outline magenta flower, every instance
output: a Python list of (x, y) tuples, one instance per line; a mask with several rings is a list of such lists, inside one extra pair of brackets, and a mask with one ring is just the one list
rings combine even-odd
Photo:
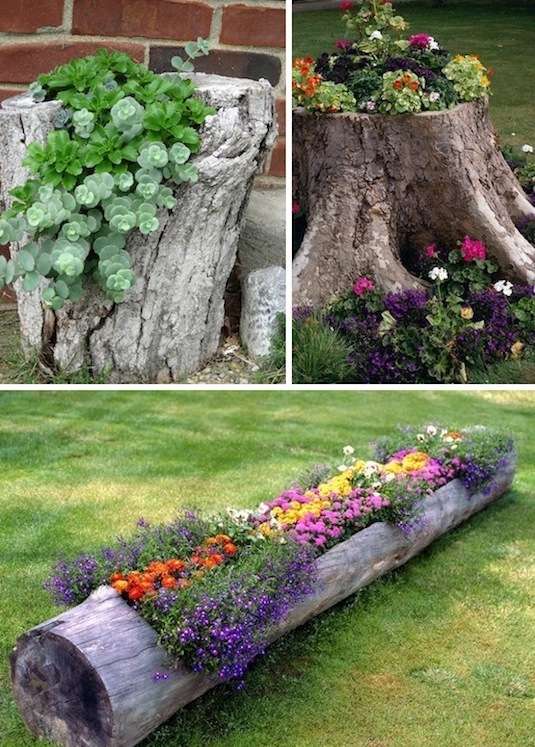
[(299, 212), (300, 208), (299, 204), (295, 202), (292, 202), (292, 214), (295, 214)]
[(348, 10), (352, 8), (354, 4), (351, 2), (345, 0), (339, 4), (339, 9), (342, 11)]
[(424, 252), (425, 256), (429, 258), (433, 258), (438, 256), (436, 248), (436, 244), (433, 243), (425, 248)]
[(482, 260), (486, 259), (486, 249), (483, 243), (472, 239), (468, 236), (465, 236), (460, 248), (463, 259), (467, 262), (474, 260)]
[(409, 41), (411, 47), (416, 47), (425, 48), (429, 46), (431, 39), (431, 37), (423, 33), (411, 35)]
[(348, 49), (352, 46), (352, 42), (346, 39), (340, 39), (335, 42), (335, 45), (334, 43), (335, 48), (343, 50), (343, 51)]
[(357, 295), (362, 295), (366, 292), (375, 290), (375, 286), (373, 282), (367, 278), (363, 277), (359, 277), (355, 282), (353, 286), (353, 292)]

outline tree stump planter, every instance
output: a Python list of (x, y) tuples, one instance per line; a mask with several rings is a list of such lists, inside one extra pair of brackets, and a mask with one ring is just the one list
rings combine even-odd
[[(16, 703), (28, 728), (37, 736), (47, 738), (67, 747), (129, 747), (139, 742), (180, 708), (218, 683), (205, 674), (192, 674), (179, 662), (176, 668), (170, 665), (153, 629), (110, 587), (100, 587), (82, 604), (34, 628), (19, 638), (11, 656), (11, 676)], [(422, 529), (408, 540), (396, 526), (376, 522), (328, 551), (316, 561), (318, 584), (316, 593), (293, 608), (285, 620), (270, 634), (270, 643), (345, 598), (383, 574), (400, 566), (446, 532), (502, 496), (511, 486), (515, 470), (514, 458), (509, 459), (487, 490), (470, 495), (458, 480), (454, 480), (428, 497), (424, 502), (425, 518)]]
[(407, 270), (402, 261), (404, 251), (417, 251), (434, 242), (447, 245), (468, 235), (483, 242), (507, 279), (530, 284), (535, 284), (535, 248), (516, 230), (515, 221), (535, 212), (503, 157), (489, 117), (487, 99), (462, 104), (451, 110), (392, 116), (345, 113), (313, 115), (296, 108), (293, 117), (293, 167), (295, 199), (307, 213), (307, 229), (294, 261), (293, 289), (296, 303), (324, 304), (336, 292), (346, 292), (360, 275), (371, 277), (387, 292), (422, 287), (422, 283)]
[[(21, 327), (22, 346), (27, 356), (38, 353), (49, 368), (69, 373), (86, 367), (95, 373), (111, 371), (111, 382), (175, 382), (202, 367), (217, 350), (224, 318), (224, 290), (236, 259), (237, 245), (253, 180), (275, 139), (274, 92), (268, 82), (195, 74), (196, 95), (218, 111), (203, 124), (201, 150), (190, 160), (198, 167), (199, 181), (182, 185), (174, 192), (179, 204), (171, 211), (162, 208), (158, 214), (160, 230), (146, 236), (132, 234), (127, 243), (137, 281), (124, 302), (115, 304), (91, 281), (87, 281), (82, 299), (76, 303), (68, 302), (59, 312), (43, 308), (40, 295), (47, 282), (35, 292), (26, 293), (15, 283)], [(7, 208), (11, 203), (9, 189), (25, 181), (30, 173), (20, 164), (30, 141), (44, 142), (52, 126), (52, 118), (58, 106), (56, 102), (36, 104), (25, 96), (6, 100), (0, 113), (0, 158), (3, 199)]]

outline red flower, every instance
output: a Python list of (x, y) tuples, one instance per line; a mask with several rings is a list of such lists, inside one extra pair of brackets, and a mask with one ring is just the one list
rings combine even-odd
[(465, 236), (460, 248), (461, 253), (464, 261), (469, 262), (475, 260), (482, 260), (486, 259), (486, 249), (483, 243), (473, 239), (468, 236)]
[(348, 10), (352, 8), (354, 5), (354, 3), (349, 1), (344, 0), (344, 1), (340, 3), (339, 8), (342, 11)]

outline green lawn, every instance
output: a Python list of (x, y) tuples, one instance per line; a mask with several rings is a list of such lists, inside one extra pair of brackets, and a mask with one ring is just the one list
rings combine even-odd
[(2, 480), (0, 491), (1, 560), (0, 579), (0, 746), (21, 747), (42, 744), (27, 734), (13, 703), (8, 680), (7, 654), (20, 634), (57, 613), (41, 587), (58, 552), (72, 554), (110, 542), (118, 533), (128, 533), (140, 515), (153, 522), (170, 520), (182, 506), (196, 505), (212, 511), (227, 506), (252, 507), (288, 486), (300, 472), (315, 463), (340, 459), (342, 446), (351, 443), (359, 454), (369, 454), (368, 442), (400, 423), (438, 422), (459, 427), (475, 423), (509, 428), (518, 439), (519, 463), (514, 489), (497, 503), (433, 545), (418, 558), (274, 645), (250, 672), (243, 693), (220, 687), (186, 708), (142, 743), (146, 747), (416, 747), (534, 747), (533, 714), (535, 691), (533, 592), (535, 548), (535, 469), (532, 458), (535, 391), (232, 391), (226, 392), (72, 391), (0, 391)]
[[(535, 68), (531, 61), (532, 51), (535, 47), (535, 8), (531, 0), (446, 0), (444, 8), (431, 9), (429, 0), (411, 0), (411, 2), (393, 3), (397, 10), (410, 24), (409, 33), (427, 33), (435, 37), (442, 45), (459, 54), (477, 54), (485, 66), (493, 68), (491, 108), (492, 119), (503, 143), (518, 146), (528, 143), (535, 147), (535, 106), (533, 94), (535, 90)], [(341, 21), (341, 12), (337, 9), (331, 10), (293, 13), (293, 57), (316, 56), (325, 51), (331, 51), (334, 41), (345, 36), (345, 26)]]

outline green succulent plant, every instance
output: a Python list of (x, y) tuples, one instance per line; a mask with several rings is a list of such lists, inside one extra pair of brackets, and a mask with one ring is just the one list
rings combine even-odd
[(159, 229), (158, 209), (173, 209), (177, 202), (173, 187), (183, 182), (198, 180), (197, 169), (189, 160), (200, 148), (199, 127), (215, 110), (194, 97), (194, 84), (184, 75), (193, 69), (192, 60), (208, 53), (209, 45), (204, 39), (185, 45), (186, 59), (174, 58), (175, 75), (158, 76), (124, 53), (99, 50), (95, 55), (72, 61), (40, 76), (28, 89), (34, 101), (59, 100), (63, 106), (54, 115), (53, 128), (43, 145), (36, 142), (28, 144), (23, 162), (32, 175), (26, 183), (12, 190), (13, 206), (0, 215), (0, 243), (28, 241), (21, 246), (13, 259), (0, 258), (0, 288), (22, 277), (22, 289), (34, 291), (45, 277), (47, 282), (42, 294), (43, 304), (52, 309), (59, 309), (68, 301), (75, 302), (82, 296), (85, 277), (91, 276), (113, 301), (121, 302), (136, 280), (127, 248), (127, 237), (136, 230), (145, 235)]

